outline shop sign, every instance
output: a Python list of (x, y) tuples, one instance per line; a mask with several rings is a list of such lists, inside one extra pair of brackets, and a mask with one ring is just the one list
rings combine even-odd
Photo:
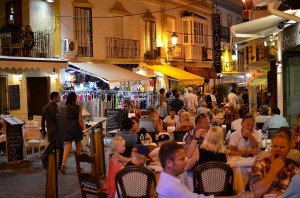
[(246, 80), (245, 76), (222, 76), (224, 77), (220, 78), (220, 83), (245, 83), (246, 81)]
[(300, 44), (299, 30), (299, 24), (295, 24), (297, 25), (292, 25), (287, 28), (284, 29), (283, 34), (283, 45), (282, 43), (283, 51), (284, 51), (294, 47)]
[(217, 73), (221, 73), (222, 64), (221, 61), (222, 52), (221, 51), (221, 38), (220, 21), (220, 14), (213, 14), (213, 21), (212, 19), (213, 25), (213, 39), (214, 51), (214, 55), (213, 57), (215, 70)]

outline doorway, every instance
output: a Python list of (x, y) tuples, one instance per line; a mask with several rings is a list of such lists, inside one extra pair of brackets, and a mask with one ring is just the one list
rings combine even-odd
[(43, 106), (47, 104), (49, 101), (50, 77), (27, 77), (27, 94), (28, 114), (28, 118), (30, 121), (33, 117), (33, 115), (41, 115), (42, 110)]

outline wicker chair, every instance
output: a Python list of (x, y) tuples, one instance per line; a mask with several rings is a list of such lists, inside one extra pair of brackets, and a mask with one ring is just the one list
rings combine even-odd
[(80, 163), (88, 163), (95, 167), (95, 158), (85, 153), (78, 155), (75, 151), (76, 167), (78, 176), (81, 190), (82, 196), (84, 198), (86, 197), (86, 193), (96, 195), (100, 198), (105, 198), (107, 194), (104, 189), (101, 188), (100, 179), (102, 178), (99, 178), (95, 172), (94, 174), (90, 173), (82, 172), (82, 169)]
[(219, 195), (224, 196), (229, 195), (233, 195), (233, 171), (231, 167), (225, 163), (216, 161), (211, 161), (213, 162), (208, 162), (200, 165), (196, 168), (193, 175), (193, 179), (194, 191), (200, 194), (211, 195)]
[[(115, 178), (116, 185), (117, 186), (117, 191), (118, 197), (129, 198), (137, 197), (142, 198), (149, 198), (151, 194), (155, 189), (156, 187), (156, 179), (154, 173), (150, 170), (142, 166), (137, 166), (133, 165), (135, 166), (130, 166), (126, 167), (118, 172)], [(154, 190), (152, 191), (150, 190), (154, 188)]]

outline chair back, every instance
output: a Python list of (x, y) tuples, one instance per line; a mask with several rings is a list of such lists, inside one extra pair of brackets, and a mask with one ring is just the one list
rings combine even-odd
[(273, 138), (275, 134), (278, 129), (279, 128), (269, 128), (267, 129), (268, 133), (268, 139), (272, 139)]
[[(81, 190), (83, 198), (85, 195), (87, 193), (105, 197), (105, 193), (101, 188), (99, 177), (97, 175), (96, 171), (93, 170), (97, 167), (95, 167), (95, 157), (89, 155), (85, 153), (78, 155), (75, 151), (75, 156), (77, 173)], [(87, 163), (91, 165), (91, 170), (88, 171), (90, 172), (84, 172), (83, 173), (81, 163)]]
[(174, 140), (178, 142), (182, 142), (183, 140), (184, 135), (189, 131), (173, 131), (174, 139)]
[(208, 195), (222, 195), (220, 196), (228, 195), (232, 195), (233, 193), (233, 171), (231, 167), (225, 163), (216, 161), (211, 161), (213, 162), (208, 162), (200, 165), (196, 168), (193, 174), (193, 183), (195, 192)]
[(24, 127), (25, 131), (25, 136), (26, 140), (40, 140), (41, 136), (41, 133), (38, 127), (36, 126), (26, 126)]
[(258, 129), (262, 129), (262, 128), (264, 124), (265, 123), (256, 123), (256, 125)]
[(117, 187), (117, 191), (118, 197), (129, 198), (133, 197), (146, 198), (150, 197), (151, 191), (151, 187), (153, 187), (155, 191), (156, 185), (156, 179), (154, 173), (150, 170), (145, 167), (141, 166), (128, 166), (121, 170), (116, 174), (115, 181)]

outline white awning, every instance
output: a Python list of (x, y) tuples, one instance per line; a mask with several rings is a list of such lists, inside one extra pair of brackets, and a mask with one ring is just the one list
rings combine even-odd
[(264, 38), (275, 33), (277, 33), (281, 30), (277, 27), (279, 22), (286, 20), (287, 19), (273, 15), (269, 15), (271, 16), (264, 17), (246, 22), (239, 24), (231, 26), (230, 30), (231, 32), (231, 45), (233, 45), (251, 40), (260, 38)]
[(52, 68), (59, 69), (66, 68), (67, 66), (67, 60), (56, 59), (52, 58), (51, 59), (47, 58), (40, 58), (24, 57), (4, 56), (0, 56), (0, 69), (54, 69)]
[[(93, 74), (101, 79), (105, 79), (104, 81), (108, 83), (125, 82), (132, 81), (149, 80), (149, 78), (138, 74), (109, 63), (107, 62), (85, 62), (87, 63), (79, 62), (69, 62), (69, 65), (75, 66), (79, 69), (90, 73)], [(71, 67), (68, 68), (72, 69)]]

